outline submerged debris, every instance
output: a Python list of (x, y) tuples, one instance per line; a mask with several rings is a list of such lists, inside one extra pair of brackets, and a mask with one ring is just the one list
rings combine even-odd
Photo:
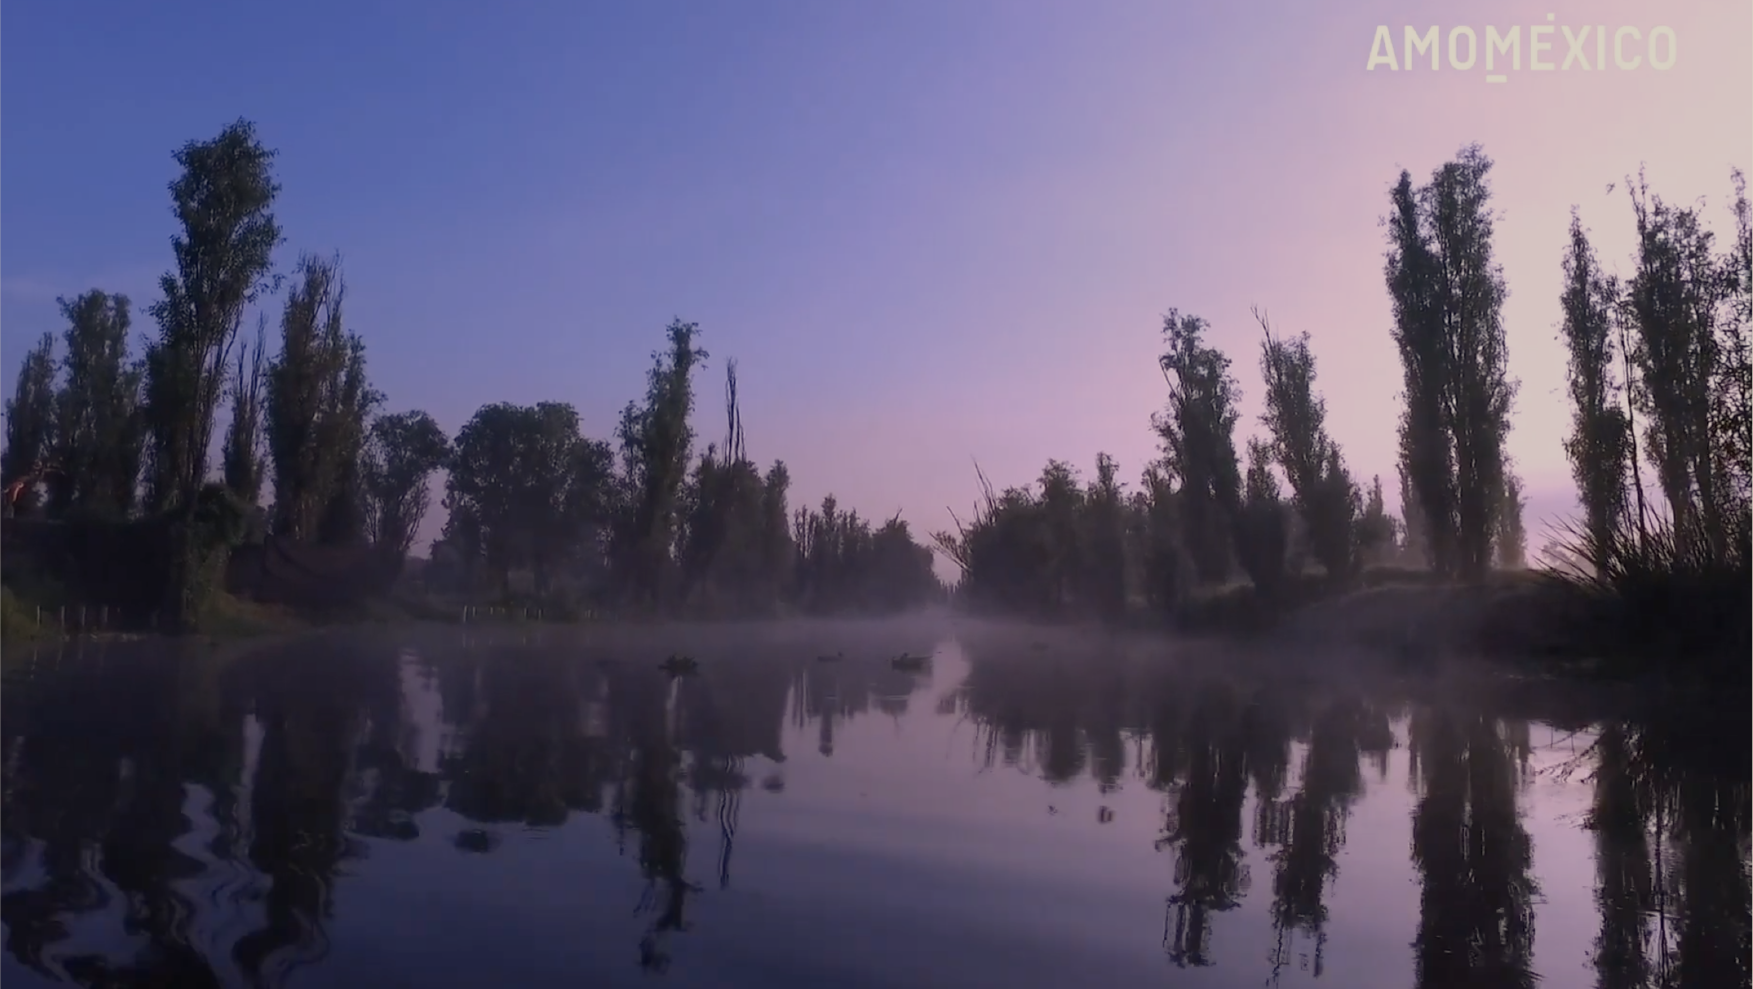
[(497, 847), (499, 843), (499, 836), (489, 831), (481, 829), (467, 829), (458, 833), (454, 840), (455, 847), (460, 851), (471, 853), (482, 854), (488, 853)]
[(691, 676), (698, 672), (698, 662), (691, 657), (672, 654), (660, 667), (664, 672), (673, 677)]
[(919, 656), (904, 652), (891, 661), (893, 667), (898, 670), (909, 672), (916, 672), (924, 669), (930, 664), (931, 658), (927, 656)]

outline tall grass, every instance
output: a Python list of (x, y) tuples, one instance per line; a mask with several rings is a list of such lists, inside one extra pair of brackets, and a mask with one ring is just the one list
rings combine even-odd
[(1753, 667), (1748, 654), (1753, 645), (1753, 520), (1745, 511), (1732, 514), (1729, 534), (1719, 543), (1712, 543), (1698, 527), (1676, 528), (1671, 519), (1659, 518), (1641, 526), (1627, 521), (1608, 534), (1597, 534), (1571, 521), (1557, 524), (1557, 541), (1576, 561), (1548, 566), (1546, 576), (1595, 603), (1589, 638), (1614, 646), (1615, 657), (1637, 666), (1671, 672), (1724, 672), (1737, 669), (1744, 678)]

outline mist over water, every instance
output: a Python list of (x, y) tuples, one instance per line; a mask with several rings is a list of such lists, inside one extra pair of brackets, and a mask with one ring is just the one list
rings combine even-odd
[[(1052, 986), (1085, 985), (1582, 986), (1748, 984), (1748, 768), (1744, 746), (1702, 745), (1699, 727), (1581, 700), (1391, 676), (1382, 668), (1128, 636), (988, 625), (932, 616), (896, 621), (585, 629), (356, 629), (262, 648), (240, 657), (161, 643), (82, 643), (9, 657), (3, 694), (4, 984), (410, 986), (638, 984), (651, 975), (682, 986)], [(670, 655), (696, 660), (680, 677), (659, 668)]]

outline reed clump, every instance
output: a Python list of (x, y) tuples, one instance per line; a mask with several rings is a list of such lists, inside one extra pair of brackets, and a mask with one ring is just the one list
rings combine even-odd
[(1572, 559), (1548, 567), (1543, 574), (1558, 586), (1581, 596), (1590, 603), (1588, 639), (1599, 643), (1615, 666), (1628, 672), (1696, 673), (1749, 675), (1753, 634), (1753, 518), (1737, 513), (1722, 537), (1711, 539), (1700, 526), (1677, 527), (1665, 517), (1641, 524), (1626, 522), (1598, 532), (1574, 523), (1560, 524), (1557, 541)]

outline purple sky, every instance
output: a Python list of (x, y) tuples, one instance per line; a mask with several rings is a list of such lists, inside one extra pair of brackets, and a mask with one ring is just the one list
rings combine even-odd
[[(737, 357), (750, 454), (789, 462), (797, 505), (830, 493), (873, 518), (902, 510), (921, 533), (946, 526), (978, 496), (972, 457), (998, 486), (1030, 482), (1050, 456), (1091, 471), (1097, 450), (1113, 453), (1130, 481), (1156, 452), (1147, 418), (1165, 397), (1156, 362), (1162, 313), (1172, 306), (1204, 316), (1237, 365), (1248, 432), (1259, 410), (1257, 304), (1286, 333), (1311, 332), (1333, 430), (1357, 475), (1392, 477), (1399, 376), (1382, 273), (1387, 192), (1403, 166), (1419, 180), (1471, 140), (1492, 156), (1512, 370), (1522, 383), (1509, 447), (1530, 490), (1530, 526), (1572, 509), (1557, 302), (1569, 207), (1579, 204), (1605, 261), (1628, 271), (1632, 218), (1622, 179), (1645, 162), (1653, 189), (1673, 202), (1705, 197), (1709, 222), (1727, 236), (1730, 165), (1748, 167), (1753, 146), (1753, 16), (1747, 3), (1347, 3), (1236, 3), (797, 2), (503, 5), (315, 3), (230, 10), (189, 3), (8, 3), (0, 60), (1, 337), (7, 395), (24, 349), (43, 331), (62, 329), (53, 297), (95, 287), (129, 293), (143, 310), (169, 262), (171, 149), (245, 115), (279, 153), (286, 269), (301, 251), (342, 252), (349, 283), (348, 312), (391, 409), (426, 408), (451, 432), (486, 401), (573, 401), (592, 435), (607, 437), (673, 316), (700, 322), (712, 361), (698, 392), (704, 438), (722, 433), (722, 360)], [(1653, 70), (1645, 41), (1626, 38), (1637, 69), (1596, 68), (1595, 27), (1582, 43), (1591, 70), (1531, 71), (1530, 29), (1550, 25), (1554, 66), (1583, 22), (1615, 29), (1670, 27), (1678, 47), (1669, 70)], [(1388, 24), (1401, 60), (1404, 25), (1442, 29), (1443, 68), (1366, 71), (1377, 24)], [(1491, 85), (1483, 67), (1486, 25), (1520, 25), (1521, 66)], [(1481, 48), (1473, 70), (1451, 68), (1445, 40), (1454, 27), (1473, 27)]]

